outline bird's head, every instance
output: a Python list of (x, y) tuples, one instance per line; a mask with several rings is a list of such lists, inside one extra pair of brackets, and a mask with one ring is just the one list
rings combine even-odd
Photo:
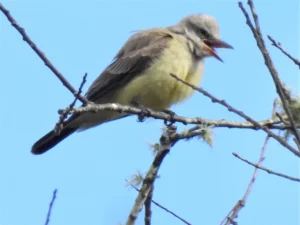
[(217, 55), (215, 48), (226, 48), (233, 49), (233, 47), (227, 43), (221, 40), (220, 37), (219, 26), (216, 20), (212, 17), (208, 15), (202, 14), (193, 14), (195, 15), (190, 15), (184, 18), (177, 24), (180, 28), (184, 30), (185, 35), (201, 49), (198, 49), (200, 56), (212, 56), (216, 58), (221, 61), (223, 60)]

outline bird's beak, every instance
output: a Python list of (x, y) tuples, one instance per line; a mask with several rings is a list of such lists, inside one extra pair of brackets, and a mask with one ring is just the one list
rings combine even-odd
[(233, 47), (227, 43), (221, 40), (209, 40), (205, 39), (207, 40), (203, 40), (205, 44), (211, 47), (216, 48), (226, 48), (233, 49)]
[(205, 39), (204, 41), (203, 39), (204, 45), (205, 43), (204, 48), (208, 53), (210, 55), (214, 57), (222, 62), (224, 61), (218, 56), (218, 55), (215, 49), (216, 48), (224, 48), (233, 49), (233, 47), (227, 43), (221, 40), (209, 40)]

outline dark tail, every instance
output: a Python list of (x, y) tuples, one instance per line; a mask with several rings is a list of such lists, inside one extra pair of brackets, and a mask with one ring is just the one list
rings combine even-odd
[(65, 127), (58, 136), (56, 133), (55, 135), (54, 131), (51, 131), (44, 136), (35, 143), (32, 148), (31, 151), (34, 155), (42, 154), (49, 150), (67, 137), (77, 130), (78, 129), (74, 128)]

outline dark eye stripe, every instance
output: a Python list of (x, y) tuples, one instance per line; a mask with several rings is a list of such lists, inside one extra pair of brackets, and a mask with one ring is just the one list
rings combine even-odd
[(206, 37), (209, 36), (207, 31), (205, 29), (201, 28), (200, 27), (199, 31), (202, 35)]
[(211, 36), (207, 30), (203, 28), (201, 28), (192, 23), (190, 23), (191, 28), (194, 29), (198, 36), (199, 35), (201, 37), (208, 39), (211, 37)]

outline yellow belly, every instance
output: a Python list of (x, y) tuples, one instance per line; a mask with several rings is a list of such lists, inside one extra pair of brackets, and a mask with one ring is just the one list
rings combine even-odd
[[(203, 72), (204, 66), (204, 62), (203, 60), (196, 62), (193, 58), (185, 42), (181, 42), (174, 38), (170, 43), (169, 47), (161, 54), (160, 58), (154, 61), (152, 65), (141, 74), (118, 91), (109, 101), (119, 103), (125, 105), (130, 105), (134, 99), (140, 104), (155, 111), (159, 111), (170, 108), (174, 104), (181, 102), (191, 96), (194, 91), (193, 89), (171, 77), (170, 73), (174, 74), (186, 81), (194, 85), (199, 85)], [(117, 112), (104, 111), (97, 113), (85, 113), (73, 121), (69, 126), (79, 127), (81, 131), (108, 121), (119, 118), (125, 115)]]
[(174, 104), (181, 102), (193, 94), (193, 89), (170, 76), (170, 73), (174, 74), (186, 81), (194, 85), (199, 85), (203, 72), (204, 62), (202, 61), (196, 62), (185, 44), (174, 39), (170, 43), (169, 47), (161, 54), (160, 58), (153, 62), (153, 64), (140, 75), (124, 87), (120, 92), (117, 97), (119, 103), (129, 105), (134, 98), (141, 104), (151, 109), (159, 111), (165, 109), (167, 109)]

